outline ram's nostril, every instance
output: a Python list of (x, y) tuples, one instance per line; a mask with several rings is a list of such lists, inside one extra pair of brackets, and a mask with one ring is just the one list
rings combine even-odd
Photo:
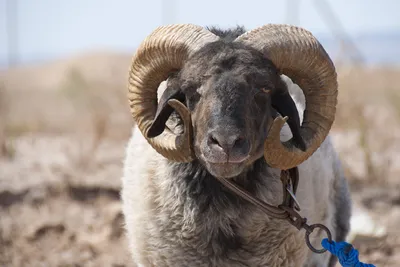
[(245, 144), (246, 140), (244, 137), (240, 136), (235, 140), (235, 141), (233, 145), (233, 147), (239, 147)]
[(218, 137), (216, 137), (212, 134), (210, 134), (208, 138), (208, 145), (216, 145), (220, 147), (221, 147), (221, 145), (217, 138)]
[(212, 149), (223, 150), (225, 153), (230, 154), (231, 152), (236, 153), (237, 151), (246, 150), (247, 145), (248, 141), (246, 138), (240, 135), (236, 135), (232, 134), (231, 135), (225, 134), (219, 134), (219, 132), (213, 132), (208, 135), (207, 145)]

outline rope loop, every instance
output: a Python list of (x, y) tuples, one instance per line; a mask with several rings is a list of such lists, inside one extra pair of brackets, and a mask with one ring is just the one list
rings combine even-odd
[(354, 247), (350, 244), (346, 242), (340, 242), (330, 241), (326, 238), (322, 240), (321, 245), (327, 250), (338, 258), (340, 264), (344, 267), (376, 267), (375, 265), (369, 264), (364, 263), (360, 262), (358, 257), (359, 255), (358, 250), (354, 249)]

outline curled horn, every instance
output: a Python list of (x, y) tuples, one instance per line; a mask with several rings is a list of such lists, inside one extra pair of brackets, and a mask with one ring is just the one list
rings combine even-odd
[(184, 133), (178, 136), (166, 128), (162, 134), (153, 138), (148, 138), (148, 131), (153, 122), (157, 107), (157, 90), (161, 82), (168, 78), (168, 75), (173, 71), (179, 70), (189, 56), (207, 43), (218, 40), (217, 36), (202, 27), (190, 24), (180, 24), (157, 27), (141, 44), (133, 57), (129, 75), (128, 96), (132, 115), (142, 133), (153, 148), (159, 153), (170, 160), (184, 162), (188, 162), (194, 160), (194, 154), (192, 146), (192, 132), (191, 116), (188, 110), (183, 104), (178, 101), (171, 100), (167, 103), (178, 112), (184, 123)]
[(244, 43), (260, 51), (273, 62), (280, 72), (291, 78), (293, 82), (297, 83), (304, 93), (306, 101), (306, 107), (300, 133), (307, 149), (303, 152), (292, 139), (284, 143), (280, 142), (280, 132), (287, 118), (277, 117), (271, 127), (267, 138), (264, 144), (264, 156), (267, 162), (273, 167), (283, 169), (289, 169), (298, 165), (307, 159), (315, 152), (325, 139), (331, 128), (335, 117), (338, 91), (337, 76), (334, 65), (323, 47), (312, 34), (304, 29), (295, 26), (276, 24), (268, 24), (245, 33), (234, 41)]

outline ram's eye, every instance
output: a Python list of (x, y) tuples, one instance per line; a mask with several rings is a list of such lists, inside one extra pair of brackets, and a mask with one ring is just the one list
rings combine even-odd
[(271, 89), (263, 88), (260, 89), (265, 93), (269, 94), (271, 91)]
[(193, 91), (195, 92), (191, 92), (190, 94), (187, 94), (188, 100), (196, 102), (199, 101), (199, 100), (201, 96), (197, 91)]
[(195, 90), (192, 91), (186, 94), (187, 101), (187, 105), (190, 110), (193, 110), (198, 102), (199, 102), (201, 95)]

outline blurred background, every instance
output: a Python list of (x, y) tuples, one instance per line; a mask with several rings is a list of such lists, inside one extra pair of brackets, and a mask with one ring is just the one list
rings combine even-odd
[(400, 2), (396, 0), (367, 1), (363, 0), (296, 0), (274, 1), (239, 0), (201, 1), (168, 0), (138, 1), (73, 0), (65, 1), (36, 0), (0, 0), (0, 266), (131, 266), (122, 229), (122, 218), (119, 197), (121, 170), (125, 147), (133, 124), (126, 99), (128, 70), (131, 57), (142, 40), (159, 25), (174, 23), (193, 23), (205, 26), (230, 27), (243, 24), (248, 30), (267, 23), (289, 23), (307, 28), (320, 40), (336, 64), (339, 78), (339, 102), (336, 121), (331, 132), (343, 162), (351, 188), (354, 203), (353, 208), (352, 230), (349, 241), (360, 250), (360, 260), (380, 266), (397, 266), (400, 259), (400, 179), (400, 86), (396, 79), (400, 74)]

